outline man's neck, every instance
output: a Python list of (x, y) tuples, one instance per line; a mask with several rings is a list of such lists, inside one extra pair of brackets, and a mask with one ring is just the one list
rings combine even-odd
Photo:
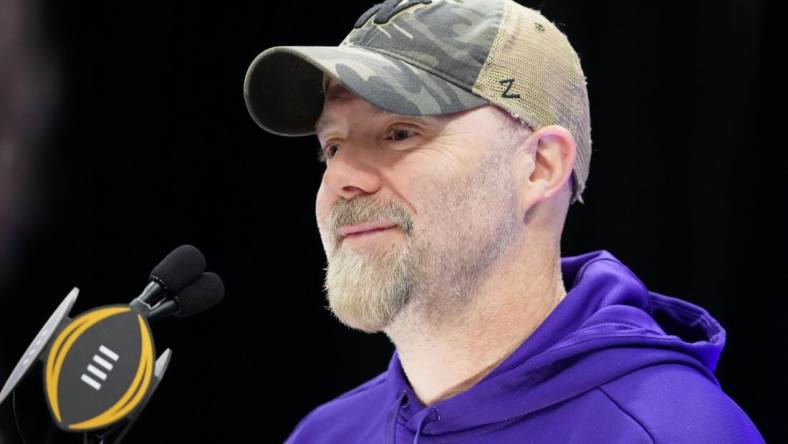
[[(417, 305), (405, 311), (385, 332), (396, 346), (403, 369), (418, 398), (427, 406), (469, 389), (494, 369), (523, 343), (559, 303), (566, 293), (561, 276), (559, 251), (551, 255), (532, 254), (529, 258), (519, 257), (497, 265), (495, 274), (490, 276), (476, 289), (477, 293), (470, 298), (471, 304), (461, 312), (439, 320), (426, 318), (429, 311)], [(433, 294), (428, 300), (441, 300)]]

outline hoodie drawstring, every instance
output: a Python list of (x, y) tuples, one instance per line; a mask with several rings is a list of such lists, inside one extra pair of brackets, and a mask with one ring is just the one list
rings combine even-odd
[(389, 412), (388, 419), (387, 424), (388, 422), (389, 431), (388, 435), (390, 438), (390, 444), (396, 444), (397, 420), (401, 409), (408, 404), (407, 392), (403, 390), (398, 397), (397, 401), (392, 407)]
[(419, 440), (421, 435), (421, 433), (424, 428), (429, 422), (436, 421), (440, 421), (440, 414), (437, 409), (433, 407), (428, 415), (425, 415), (420, 422), (417, 429), (414, 439), (413, 444), (419, 444)]

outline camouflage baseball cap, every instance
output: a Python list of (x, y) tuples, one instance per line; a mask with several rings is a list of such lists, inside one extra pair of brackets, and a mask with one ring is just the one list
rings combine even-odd
[(581, 201), (590, 167), (591, 148), (590, 117), (586, 81), (577, 55), (565, 35), (537, 11), (520, 5), (511, 0), (388, 0), (372, 7), (357, 20), (352, 30), (338, 46), (278, 46), (267, 49), (256, 57), (247, 71), (244, 84), (246, 106), (255, 122), (271, 133), (287, 136), (315, 135), (315, 124), (322, 111), (325, 82), (329, 76), (353, 93), (385, 111), (406, 115), (429, 115), (453, 113), (489, 104), (499, 106), (533, 129), (553, 124), (562, 125), (572, 133), (577, 143), (577, 152), (573, 174), (573, 193), (571, 203)]

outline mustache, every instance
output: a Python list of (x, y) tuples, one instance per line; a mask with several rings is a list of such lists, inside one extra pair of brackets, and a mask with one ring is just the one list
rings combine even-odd
[(335, 237), (339, 237), (338, 229), (345, 225), (355, 225), (370, 222), (384, 222), (398, 225), (406, 235), (410, 235), (413, 228), (413, 222), (411, 217), (404, 207), (393, 201), (381, 202), (367, 196), (348, 200), (340, 198), (331, 209), (328, 220), (328, 227)]

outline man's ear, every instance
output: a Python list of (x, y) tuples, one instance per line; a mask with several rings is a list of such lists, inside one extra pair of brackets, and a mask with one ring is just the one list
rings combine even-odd
[(549, 199), (560, 193), (570, 180), (575, 162), (576, 152), (576, 142), (570, 131), (559, 125), (550, 125), (534, 131), (523, 143), (518, 152), (518, 156), (524, 156), (519, 163), (520, 170), (517, 176), (521, 178), (522, 205), (526, 211), (539, 202)]

